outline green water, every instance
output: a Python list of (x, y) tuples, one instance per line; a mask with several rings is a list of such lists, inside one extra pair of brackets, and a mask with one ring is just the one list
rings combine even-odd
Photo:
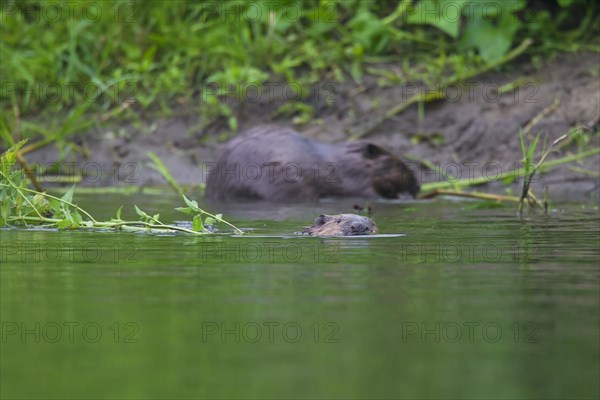
[[(256, 229), (245, 237), (214, 236), (203, 238), (117, 233), (1, 230), (1, 398), (43, 398), (349, 398), (599, 398), (600, 321), (599, 218), (597, 206), (558, 205), (548, 214), (516, 218), (514, 207), (485, 210), (471, 208), (472, 202), (438, 202), (432, 203), (375, 204), (375, 218), (383, 237), (325, 239), (290, 235), (321, 213), (348, 211), (348, 205), (329, 203), (299, 207), (245, 206), (234, 212), (224, 208), (236, 225)], [(181, 204), (170, 196), (149, 199), (110, 198), (99, 205), (100, 217), (108, 217), (119, 205), (136, 203), (146, 210), (160, 211), (162, 220), (183, 219), (170, 209)], [(98, 210), (94, 197), (86, 197), (79, 204)]]

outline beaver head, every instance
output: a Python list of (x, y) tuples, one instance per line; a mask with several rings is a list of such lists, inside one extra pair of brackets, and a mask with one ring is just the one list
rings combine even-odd
[(353, 214), (340, 214), (336, 215), (321, 215), (315, 219), (315, 223), (314, 226), (308, 227), (302, 233), (314, 236), (342, 236), (365, 235), (375, 234), (378, 232), (378, 228), (372, 220), (366, 217)]
[(371, 197), (397, 198), (403, 194), (408, 194), (414, 197), (420, 189), (419, 185), (412, 171), (396, 156), (382, 147), (367, 141), (359, 140), (345, 144), (340, 162), (343, 168), (344, 184), (348, 186), (355, 186), (355, 188), (347, 188), (359, 193), (371, 193)]

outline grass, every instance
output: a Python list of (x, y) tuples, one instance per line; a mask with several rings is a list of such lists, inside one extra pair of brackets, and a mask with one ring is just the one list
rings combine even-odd
[[(218, 120), (226, 121), (231, 131), (237, 130), (237, 116), (231, 105), (219, 95), (226, 91), (243, 91), (244, 85), (262, 85), (268, 82), (293, 82), (305, 96), (317, 82), (363, 82), (364, 76), (379, 68), (379, 85), (395, 85), (404, 82), (452, 82), (494, 63), (506, 56), (514, 46), (527, 38), (534, 39), (526, 54), (535, 55), (558, 51), (597, 50), (598, 15), (594, 1), (561, 1), (554, 6), (532, 1), (509, 2), (513, 8), (503, 10), (501, 16), (487, 20), (463, 7), (463, 22), (436, 17), (426, 10), (444, 11), (435, 2), (411, 0), (392, 2), (353, 1), (280, 1), (267, 9), (258, 2), (225, 1), (216, 9), (217, 2), (201, 3), (181, 1), (144, 3), (140, 1), (85, 1), (68, 4), (57, 3), (64, 17), (52, 20), (44, 3), (29, 1), (4, 2), (1, 10), (0, 45), (2, 93), (0, 136), (9, 145), (25, 137), (41, 137), (63, 144), (105, 120), (135, 120), (146, 113), (169, 115), (179, 108), (202, 116), (201, 127)], [(282, 109), (299, 122), (307, 122), (314, 111), (309, 102)], [(401, 70), (399, 77), (386, 74), (381, 64), (393, 64)], [(99, 18), (89, 10), (99, 9)], [(65, 7), (73, 7), (70, 15)]]

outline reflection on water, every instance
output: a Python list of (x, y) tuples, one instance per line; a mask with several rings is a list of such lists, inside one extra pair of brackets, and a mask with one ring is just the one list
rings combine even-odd
[[(292, 235), (320, 214), (352, 210), (337, 202), (303, 206), (223, 209), (237, 225), (254, 230), (247, 236), (218, 235), (200, 238), (181, 235), (161, 236), (121, 233), (2, 230), (1, 278), (1, 398), (307, 398), (453, 398), (598, 398), (599, 394), (599, 210), (566, 205), (547, 216), (535, 215), (517, 219), (513, 208), (470, 210), (456, 203), (374, 204), (381, 235), (346, 238), (320, 238)], [(147, 204), (136, 202), (141, 208), (160, 213), (165, 221), (183, 218), (170, 210), (179, 203), (166, 196)], [(106, 218), (130, 198), (105, 202)]]

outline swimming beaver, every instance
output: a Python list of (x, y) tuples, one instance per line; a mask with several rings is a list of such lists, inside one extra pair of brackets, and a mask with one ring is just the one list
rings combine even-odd
[(353, 214), (339, 214), (337, 215), (321, 215), (316, 218), (314, 226), (308, 227), (301, 233), (316, 236), (342, 236), (365, 235), (375, 234), (378, 232), (378, 228), (372, 220), (366, 217)]
[(407, 194), (414, 197), (419, 190), (419, 185), (411, 170), (398, 158), (386, 150), (372, 143), (362, 140), (335, 145), (319, 143), (303, 136), (291, 129), (273, 126), (261, 126), (252, 129), (236, 137), (226, 144), (209, 171), (206, 186), (206, 194), (209, 199), (221, 200), (234, 199), (248, 199), (282, 201), (308, 201), (330, 196), (336, 197), (395, 198)]

